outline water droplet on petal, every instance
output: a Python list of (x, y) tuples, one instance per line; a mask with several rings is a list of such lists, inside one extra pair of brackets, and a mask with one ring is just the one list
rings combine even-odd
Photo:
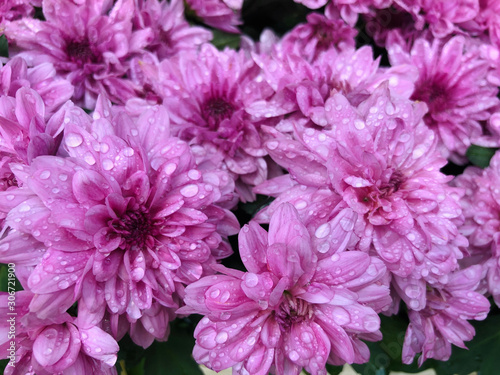
[(193, 197), (198, 193), (199, 189), (197, 185), (191, 184), (184, 187), (180, 190), (181, 195), (188, 198)]
[(224, 331), (218, 333), (215, 339), (215, 340), (218, 344), (222, 344), (226, 342), (228, 338), (228, 333)]
[(249, 288), (255, 287), (258, 283), (259, 280), (257, 275), (253, 273), (247, 273), (245, 276), (245, 282), (246, 286), (251, 287)]
[(108, 159), (104, 159), (102, 162), (102, 166), (104, 170), (108, 171), (112, 169), (114, 166), (114, 164), (112, 160)]
[(68, 288), (69, 284), (70, 283), (66, 280), (63, 280), (58, 283), (58, 286), (61, 290), (64, 289)]
[(278, 147), (279, 143), (276, 141), (270, 141), (266, 143), (268, 150), (274, 150)]
[(297, 361), (299, 359), (299, 355), (296, 351), (292, 350), (289, 354), (289, 358), (293, 361)]
[(230, 292), (228, 291), (224, 291), (220, 298), (220, 300), (223, 304), (224, 303), (228, 300), (230, 296)]
[(320, 225), (315, 232), (315, 236), (318, 238), (325, 238), (330, 232), (330, 227), (328, 223), (326, 223), (321, 225)]
[(83, 141), (83, 137), (79, 134), (75, 133), (67, 133), (65, 139), (66, 144), (70, 147), (77, 147), (81, 145)]
[(41, 171), (40, 178), (40, 179), (45, 180), (49, 178), (51, 174), (50, 171), (46, 170), (42, 172)]

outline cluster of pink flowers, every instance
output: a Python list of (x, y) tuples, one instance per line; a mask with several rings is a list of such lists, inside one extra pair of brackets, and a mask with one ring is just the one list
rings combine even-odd
[[(211, 43), (213, 27), (232, 34), (241, 32), (243, 0), (41, 0), (9, 0), (0, 5), (0, 31), (9, 41), (9, 57), (0, 58), (0, 262), (16, 264), (16, 276), (24, 290), (17, 293), (16, 351), (5, 374), (117, 374), (118, 343), (127, 333), (134, 343), (144, 348), (169, 338), (171, 320), (191, 314), (204, 315), (195, 330), (194, 360), (216, 371), (232, 367), (236, 375), (298, 375), (303, 369), (312, 375), (326, 375), (325, 366), (368, 362), (371, 353), (365, 342), (382, 339), (379, 315), (407, 314), (409, 323), (402, 349), (402, 362), (449, 359), (453, 345), (464, 348), (475, 332), (469, 321), (486, 319), (490, 307), (489, 296), (500, 307), (500, 153), (495, 154), (488, 168), (468, 167), (456, 178), (441, 171), (448, 161), (466, 167), (470, 145), (500, 148), (500, 6), (498, 1), (364, 0), (294, 0), (315, 11), (282, 37), (266, 29), (258, 42), (242, 35), (240, 49), (218, 49)], [(254, 202), (258, 193), (275, 199), (241, 228), (235, 213), (239, 203)], [(387, 64), (367, 45), (355, 47), (369, 38), (386, 51)], [(227, 268), (223, 261), (235, 251), (246, 269)], [(0, 356), (6, 357), (9, 340), (2, 332)], [(0, 294), (2, 316), (7, 315), (7, 293)], [(239, 249), (232, 249), (228, 237), (238, 235)], [(367, 24), (364, 30), (354, 28), (359, 17)], [(186, 21), (185, 13), (197, 19), (197, 27)], [(0, 323), (0, 332), (7, 330), (5, 318)]]

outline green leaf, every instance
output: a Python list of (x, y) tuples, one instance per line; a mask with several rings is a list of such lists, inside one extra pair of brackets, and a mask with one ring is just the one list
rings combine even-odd
[(224, 49), (225, 47), (229, 47), (233, 49), (238, 49), (240, 45), (240, 35), (231, 33), (227, 33), (219, 30), (212, 30), (213, 35), (212, 44), (220, 50)]
[(8, 46), (8, 41), (5, 35), (0, 35), (0, 56), (5, 57), (9, 57)]
[(177, 320), (171, 323), (171, 331), (167, 342), (156, 342), (146, 350), (145, 357), (144, 374), (151, 375), (166, 375), (170, 374), (181, 375), (202, 375), (199, 365), (195, 362), (191, 354), (194, 344), (193, 329), (192, 325), (186, 320)]
[(329, 375), (339, 375), (343, 370), (343, 366), (332, 366), (334, 365), (327, 364), (326, 367), (327, 370)]
[(485, 168), (489, 166), (490, 160), (498, 149), (499, 148), (487, 148), (475, 145), (471, 145), (468, 149), (466, 153), (467, 158), (469, 159), (471, 163), (481, 168)]
[(244, 211), (244, 212), (252, 217), (260, 210), (270, 204), (274, 199), (275, 198), (263, 195), (257, 195), (256, 200), (252, 202), (242, 203), (239, 204), (238, 209), (240, 209)]
[(120, 349), (118, 353), (118, 360), (116, 366), (118, 370), (118, 375), (144, 375), (144, 360), (145, 350), (134, 343), (127, 334), (119, 343)]

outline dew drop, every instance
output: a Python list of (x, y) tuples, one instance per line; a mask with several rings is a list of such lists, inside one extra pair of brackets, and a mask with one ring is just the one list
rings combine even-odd
[(77, 147), (81, 145), (83, 141), (83, 139), (81, 135), (76, 133), (68, 133), (66, 136), (65, 140), (66, 144), (70, 147)]
[(226, 342), (228, 338), (228, 333), (224, 331), (222, 331), (218, 333), (215, 339), (215, 340), (218, 344), (222, 344)]
[(325, 238), (330, 232), (330, 227), (328, 223), (326, 223), (321, 225), (320, 225), (315, 232), (315, 236), (318, 238)]
[(104, 170), (108, 171), (112, 169), (114, 166), (113, 161), (109, 159), (104, 159), (102, 162), (102, 166)]
[(210, 297), (214, 299), (218, 297), (220, 294), (220, 290), (218, 289), (213, 290), (210, 294)]
[(253, 273), (247, 273), (245, 276), (245, 285), (251, 288), (256, 286), (258, 284), (258, 280), (259, 280), (257, 275)]
[(293, 361), (297, 361), (299, 358), (299, 354), (294, 350), (292, 350), (289, 354), (289, 358)]
[(45, 180), (47, 180), (50, 176), (51, 175), (50, 171), (46, 170), (42, 172), (41, 171), (40, 178), (40, 179)]
[(128, 157), (129, 157), (133, 156), (135, 152), (133, 148), (128, 147), (123, 150), (123, 154)]
[(193, 197), (197, 194), (199, 190), (198, 186), (194, 184), (191, 184), (184, 187), (180, 190), (181, 195), (188, 198)]
[(228, 291), (224, 291), (220, 298), (220, 300), (223, 304), (224, 303), (228, 300), (230, 296), (230, 292)]
[(278, 147), (279, 143), (276, 141), (271, 141), (267, 142), (267, 148), (270, 150), (274, 150)]
[(58, 283), (58, 286), (61, 290), (64, 289), (68, 288), (69, 284), (70, 283), (66, 280), (63, 280)]

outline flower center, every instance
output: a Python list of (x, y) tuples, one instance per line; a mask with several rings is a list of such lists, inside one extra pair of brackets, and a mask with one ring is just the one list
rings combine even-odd
[(379, 201), (382, 199), (386, 199), (399, 190), (405, 179), (404, 175), (400, 171), (396, 170), (391, 175), (390, 179), (386, 182), (381, 184), (377, 187), (363, 188), (367, 190), (363, 196), (363, 202), (372, 202), (373, 205), (371, 211), (375, 210), (380, 207), (381, 202)]
[(448, 93), (445, 86), (434, 81), (430, 83), (428, 82), (420, 82), (420, 84), (417, 84), (414, 92), (411, 98), (413, 100), (417, 100), (425, 102), (429, 108), (429, 112), (425, 115), (426, 123), (429, 125), (433, 124), (433, 121), (430, 121), (433, 113), (438, 113), (442, 112), (448, 108), (450, 100)]
[(230, 118), (234, 111), (233, 105), (221, 98), (217, 97), (213, 97), (205, 101), (201, 109), (203, 118), (207, 121), (210, 130), (215, 130), (221, 122), (225, 119)]
[(303, 321), (311, 319), (314, 313), (312, 308), (310, 304), (302, 299), (298, 299), (291, 295), (287, 292), (285, 292), (283, 300), (279, 307), (275, 313), (275, 318), (279, 325), (282, 332), (287, 332), (293, 324), (297, 324)]
[(151, 248), (154, 244), (153, 233), (154, 226), (149, 218), (148, 214), (145, 209), (137, 209), (139, 210), (126, 212), (121, 218), (113, 219), (110, 226), (113, 228), (114, 232), (120, 235), (123, 241), (121, 248), (125, 250), (129, 249), (134, 250), (139, 250), (147, 247)]
[(66, 52), (69, 58), (72, 62), (81, 63), (89, 63), (95, 61), (95, 56), (90, 47), (88, 40), (78, 41), (73, 40), (66, 44)]
[(386, 197), (398, 191), (401, 185), (404, 181), (404, 177), (402, 173), (399, 171), (394, 171), (391, 176), (389, 180), (386, 184), (382, 184), (379, 189), (380, 191), (380, 196), (385, 197)]

